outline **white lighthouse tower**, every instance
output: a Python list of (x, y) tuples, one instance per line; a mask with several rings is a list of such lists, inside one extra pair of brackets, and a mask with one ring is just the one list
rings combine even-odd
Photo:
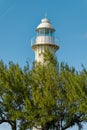
[[(54, 56), (55, 54), (55, 53), (59, 48), (59, 46), (57, 42), (56, 44), (54, 33), (55, 33), (55, 29), (54, 28), (51, 24), (49, 20), (47, 18), (43, 18), (41, 21), (41, 23), (37, 26), (36, 31), (36, 36), (35, 38), (31, 40), (31, 44), (33, 51), (34, 49), (35, 57), (35, 62), (39, 62), (42, 63), (44, 62), (44, 58), (43, 55), (46, 49), (50, 49), (49, 50)], [(32, 130), (36, 130), (41, 129), (41, 126), (37, 126), (36, 128), (35, 125), (32, 129)]]
[(52, 54), (54, 55), (55, 53), (59, 48), (59, 47), (55, 41), (55, 37), (54, 34), (55, 30), (48, 19), (46, 18), (45, 18), (41, 20), (41, 23), (37, 26), (36, 31), (36, 38), (31, 40), (32, 49), (34, 50), (35, 56), (35, 62), (39, 62), (43, 63), (43, 54), (47, 48), (48, 49), (49, 49)]

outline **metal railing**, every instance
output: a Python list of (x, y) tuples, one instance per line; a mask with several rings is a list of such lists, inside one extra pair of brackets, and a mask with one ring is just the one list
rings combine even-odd
[(37, 44), (52, 44), (59, 45), (60, 44), (60, 40), (57, 38), (46, 36), (40, 36), (38, 37), (33, 37), (31, 40), (31, 46)]

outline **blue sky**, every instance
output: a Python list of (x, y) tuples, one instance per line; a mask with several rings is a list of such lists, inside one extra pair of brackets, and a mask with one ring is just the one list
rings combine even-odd
[[(31, 48), (31, 44), (30, 42), (32, 37), (36, 36), (35, 30), (37, 26), (40, 22), (43, 17), (44, 19), (45, 13), (47, 13), (47, 17), (55, 28), (56, 30), (56, 34), (55, 34), (60, 40), (60, 45), (59, 43), (60, 48), (56, 55), (59, 61), (59, 62), (63, 61), (67, 63), (71, 66), (73, 66), (78, 70), (80, 71), (82, 69), (81, 64), (83, 64), (87, 69), (87, 0), (0, 0), (0, 59), (2, 59), (7, 65), (9, 61), (13, 61), (14, 63), (18, 63), (22, 67), (27, 64), (26, 63), (26, 59), (27, 60), (29, 61), (31, 65), (34, 60), (34, 54)], [(0, 127), (0, 130), (7, 130), (7, 127), (4, 125)], [(10, 130), (10, 128), (8, 125), (8, 130)], [(83, 129), (86, 130), (87, 128)], [(77, 128), (73, 128), (73, 129)]]

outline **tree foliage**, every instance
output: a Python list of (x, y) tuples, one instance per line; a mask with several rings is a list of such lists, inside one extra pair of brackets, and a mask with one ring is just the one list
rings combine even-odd
[(58, 63), (56, 58), (51, 54), (49, 50), (48, 49), (44, 55), (44, 64), (38, 63), (35, 64), (31, 70), (29, 70), (29, 66), (28, 65), (23, 68), (25, 69), (21, 69), (18, 64), (15, 64), (11, 61), (7, 67), (1, 60), (0, 65), (0, 124), (4, 122), (8, 122), (12, 127), (12, 130), (16, 130), (18, 123), (18, 126), (19, 130), (25, 130), (29, 128), (35, 127), (38, 129), (47, 130), (49, 129), (64, 130), (77, 124), (80, 130), (82, 127), (82, 122), (87, 121), (87, 94), (86, 96), (87, 90), (87, 71), (83, 66), (83, 70), (81, 72), (77, 72), (74, 67), (70, 67), (66, 64), (62, 62), (63, 63)]

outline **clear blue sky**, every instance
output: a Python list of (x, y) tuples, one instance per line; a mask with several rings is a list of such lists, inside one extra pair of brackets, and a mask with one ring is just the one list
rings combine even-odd
[[(13, 61), (15, 63), (19, 63), (22, 68), (26, 64), (26, 60), (29, 60), (31, 65), (33, 60), (34, 62), (34, 54), (31, 48), (31, 38), (35, 36), (35, 30), (41, 19), (44, 18), (45, 13), (47, 13), (47, 18), (50, 19), (51, 23), (52, 23), (56, 30), (56, 37), (60, 37), (60, 49), (56, 54), (59, 61), (63, 61), (67, 63), (71, 66), (74, 66), (77, 70), (81, 70), (81, 64), (83, 64), (87, 69), (87, 0), (0, 0), (0, 59), (2, 59), (7, 65), (9, 61)], [(7, 127), (4, 125), (0, 127), (0, 130), (7, 130)], [(10, 127), (8, 127), (8, 130), (10, 130)], [(76, 130), (76, 128), (72, 128), (74, 129), (73, 130)], [(83, 129), (86, 130), (87, 128)], [(72, 129), (68, 129), (71, 130), (72, 130)]]

